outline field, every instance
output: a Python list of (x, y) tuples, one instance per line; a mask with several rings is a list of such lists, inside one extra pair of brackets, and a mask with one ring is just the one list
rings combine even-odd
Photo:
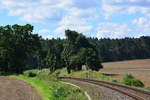
[(121, 81), (126, 74), (131, 74), (136, 77), (136, 78), (141, 80), (145, 85), (146, 88), (149, 88), (150, 86), (150, 59), (144, 59), (142, 60), (135, 60), (125, 61), (115, 62), (111, 62), (103, 63), (104, 69), (100, 70), (100, 72), (106, 75), (111, 76), (115, 79)]
[(37, 92), (34, 87), (30, 84), (23, 81), (19, 80), (15, 78), (3, 76), (0, 76), (0, 100), (42, 100), (40, 95), (42, 94), (37, 93)]

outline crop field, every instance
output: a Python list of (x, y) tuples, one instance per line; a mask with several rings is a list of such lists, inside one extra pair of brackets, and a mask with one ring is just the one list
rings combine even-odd
[(149, 88), (150, 86), (150, 59), (143, 59), (141, 60), (133, 60), (125, 61), (115, 62), (111, 62), (103, 63), (104, 69), (100, 70), (100, 72), (106, 75), (112, 76), (115, 79), (121, 81), (126, 74), (132, 74), (134, 76), (138, 79), (139, 79), (144, 83), (146, 88)]

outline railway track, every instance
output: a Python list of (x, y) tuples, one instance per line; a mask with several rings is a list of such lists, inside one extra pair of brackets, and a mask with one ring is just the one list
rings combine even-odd
[(110, 82), (102, 81), (93, 80), (78, 78), (64, 77), (59, 77), (59, 79), (64, 80), (73, 80), (85, 82), (101, 86), (106, 87), (119, 92), (132, 98), (136, 100), (150, 100), (150, 92), (142, 89), (132, 87), (124, 85), (114, 83)]

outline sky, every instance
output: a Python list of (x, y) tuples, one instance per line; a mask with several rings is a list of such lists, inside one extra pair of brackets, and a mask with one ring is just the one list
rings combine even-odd
[(150, 0), (0, 0), (0, 26), (19, 24), (21, 25), (30, 24), (34, 26), (34, 33), (38, 33), (40, 35), (44, 38), (65, 38), (65, 30), (69, 29), (72, 30), (82, 33), (88, 37), (107, 38), (118, 38), (131, 37), (150, 36)]

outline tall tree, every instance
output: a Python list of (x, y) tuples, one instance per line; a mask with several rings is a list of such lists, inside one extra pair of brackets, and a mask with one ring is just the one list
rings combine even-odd
[(1, 39), (0, 46), (1, 50), (0, 51), (1, 56), (0, 58), (3, 59), (1, 63), (3, 63), (0, 69), (1, 69), (2, 72), (20, 73), (21, 73), (26, 69), (26, 65), (25, 61), (27, 58), (27, 56), (32, 54), (38, 51), (38, 50), (40, 46), (40, 41), (39, 43), (40, 38), (36, 34), (32, 34), (33, 26), (32, 26), (28, 24), (23, 26), (18, 25), (14, 25), (10, 26), (10, 25), (2, 27), (0, 27), (0, 35)]
[(71, 68), (73, 70), (80, 70), (82, 69), (82, 65), (87, 65), (90, 69), (94, 70), (98, 70), (102, 67), (101, 64), (100, 60), (98, 56), (99, 55), (95, 46), (91, 44), (85, 36), (74, 31), (68, 30), (65, 31), (67, 39), (65, 44), (64, 47), (63, 56), (64, 60), (66, 63), (67, 69), (69, 74), (71, 72)]

